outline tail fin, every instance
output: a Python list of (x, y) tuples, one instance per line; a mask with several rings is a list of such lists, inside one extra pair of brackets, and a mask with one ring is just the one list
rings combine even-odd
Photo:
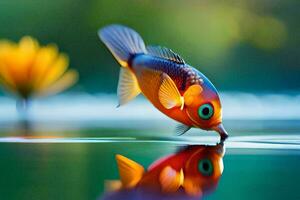
[(144, 167), (139, 164), (123, 156), (118, 154), (117, 156), (116, 154), (116, 158), (119, 170), (120, 178), (122, 183), (122, 187), (127, 188), (131, 188), (135, 186), (141, 179), (144, 173)]
[(147, 51), (145, 45), (140, 35), (135, 31), (127, 27), (120, 25), (110, 25), (106, 27), (105, 27), (98, 31), (98, 34), (103, 43), (104, 43), (114, 56), (120, 64), (124, 67), (128, 67), (128, 62), (131, 56), (135, 54), (148, 52)]

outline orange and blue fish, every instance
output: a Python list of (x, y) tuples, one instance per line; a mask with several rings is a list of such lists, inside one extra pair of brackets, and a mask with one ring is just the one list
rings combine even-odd
[(220, 99), (217, 90), (207, 77), (196, 69), (187, 64), (181, 56), (166, 47), (154, 46), (146, 46), (140, 35), (135, 31), (127, 27), (120, 25), (110, 25), (99, 30), (99, 37), (111, 52), (122, 67), (120, 71), (118, 89), (119, 104), (120, 106), (128, 102), (141, 93), (159, 110), (171, 118), (181, 123), (177, 128), (178, 134), (182, 134), (194, 127), (206, 130), (215, 130), (220, 134), (221, 139), (225, 139), (228, 135), (222, 124), (222, 111)]
[[(183, 148), (176, 153), (160, 159), (152, 164), (146, 171), (143, 166), (121, 155), (116, 155), (117, 162), (120, 176), (120, 181), (108, 181), (106, 185), (110, 191), (105, 195), (107, 199), (166, 199), (167, 196), (170, 199), (198, 199), (208, 194), (216, 189), (224, 168), (223, 163), (223, 157), (225, 152), (223, 144), (221, 143), (215, 146), (195, 145), (190, 145)], [(137, 198), (138, 195), (142, 198)]]

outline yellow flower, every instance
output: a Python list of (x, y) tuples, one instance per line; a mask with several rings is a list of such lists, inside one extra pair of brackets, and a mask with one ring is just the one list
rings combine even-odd
[(6, 89), (23, 99), (28, 99), (33, 97), (49, 95), (60, 92), (74, 84), (78, 78), (77, 72), (73, 70), (67, 70), (69, 63), (68, 58), (64, 53), (59, 53), (57, 47), (53, 45), (40, 46), (36, 40), (25, 35), (17, 44), (13, 42), (4, 40), (0, 41), (0, 82)]

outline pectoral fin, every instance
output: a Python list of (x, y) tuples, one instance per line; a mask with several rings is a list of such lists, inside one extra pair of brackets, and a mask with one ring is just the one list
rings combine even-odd
[(184, 101), (185, 105), (191, 105), (194, 100), (203, 90), (203, 88), (199, 85), (193, 85), (191, 86), (185, 91), (184, 96)]
[(179, 92), (174, 82), (167, 74), (163, 74), (163, 80), (159, 89), (159, 95), (158, 95), (160, 103), (167, 109), (170, 109), (174, 107), (181, 107), (181, 109), (183, 109), (184, 103), (184, 99)]
[(159, 179), (163, 193), (164, 192), (170, 193), (175, 192), (182, 186), (184, 181), (184, 176), (182, 168), (179, 173), (171, 167), (169, 165), (162, 170), (160, 174)]
[(131, 188), (135, 186), (141, 179), (144, 173), (144, 167), (139, 164), (121, 155), (116, 155), (116, 158), (119, 170), (120, 177), (122, 184), (123, 187), (126, 188)]

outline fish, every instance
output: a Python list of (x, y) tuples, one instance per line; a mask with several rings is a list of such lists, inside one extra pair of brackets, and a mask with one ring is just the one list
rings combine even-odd
[(124, 105), (141, 93), (160, 111), (169, 117), (179, 122), (176, 131), (178, 135), (182, 135), (193, 127), (205, 130), (213, 130), (218, 132), (223, 141), (229, 136), (222, 123), (222, 108), (219, 95), (215, 87), (207, 77), (196, 69), (185, 62), (183, 58), (173, 51), (165, 47), (157, 46), (146, 46), (140, 35), (134, 30), (128, 27), (121, 25), (113, 24), (105, 27), (99, 30), (98, 34), (101, 40), (113, 55), (121, 66), (117, 91), (120, 106)]
[[(204, 145), (189, 145), (182, 148), (177, 152), (159, 159), (149, 166), (149, 167), (146, 171), (143, 166), (128, 158), (119, 154), (116, 155), (116, 160), (118, 165), (120, 180), (109, 181), (105, 183), (107, 192), (105, 195), (106, 199), (198, 199), (214, 191), (217, 187), (220, 178), (224, 170), (223, 159), (225, 152), (225, 148), (223, 143), (212, 146)], [(126, 196), (132, 198), (123, 198)], [(144, 197), (142, 198), (138, 198), (137, 196)]]

